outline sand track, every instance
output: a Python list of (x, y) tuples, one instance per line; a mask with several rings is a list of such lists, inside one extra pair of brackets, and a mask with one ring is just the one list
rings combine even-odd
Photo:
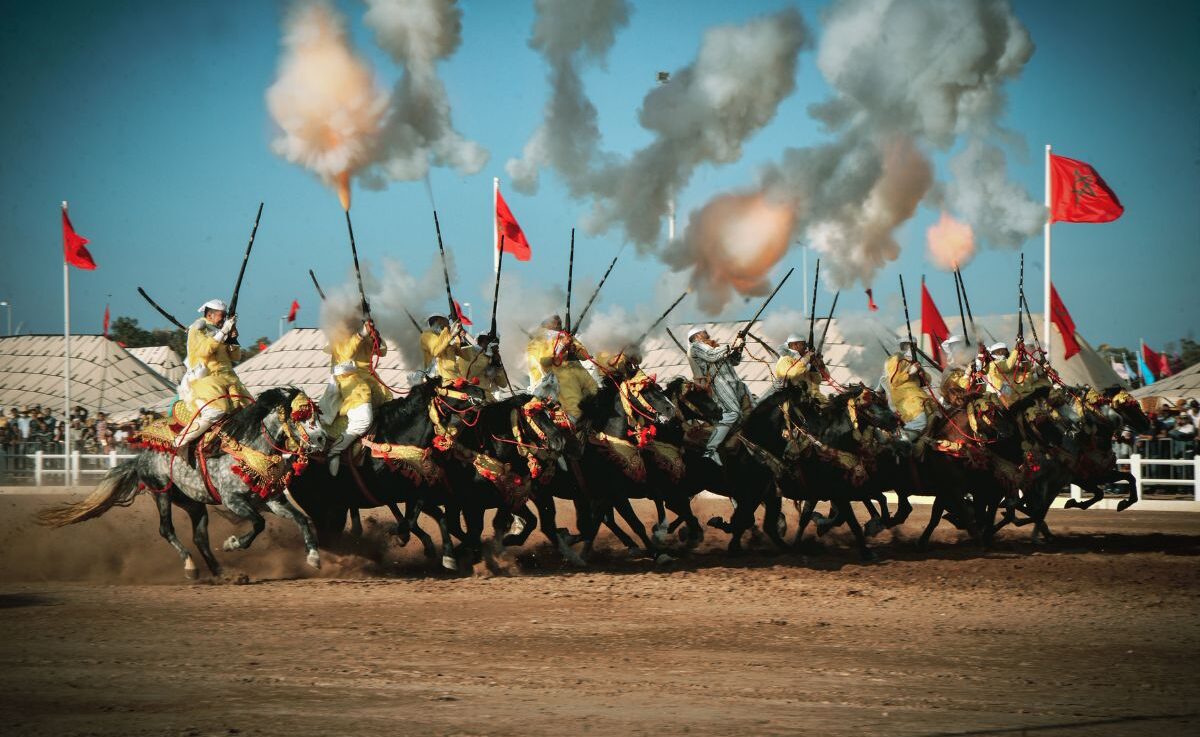
[[(711, 531), (702, 549), (665, 570), (609, 549), (589, 572), (566, 570), (536, 533), (528, 549), (459, 579), (426, 573), (414, 549), (390, 546), (379, 524), (361, 554), (329, 555), (320, 574), (307, 573), (296, 535), (275, 522), (250, 552), (217, 554), (247, 585), (183, 583), (179, 561), (160, 538), (147, 500), (80, 527), (57, 531), (34, 528), (29, 516), (46, 498), (0, 496), (0, 719), (8, 735), (381, 735), (699, 734), (948, 735), (1170, 735), (1196, 731), (1199, 721), (1200, 514), (1056, 511), (1050, 523), (1063, 539), (1044, 551), (1028, 546), (1026, 531), (1006, 535), (987, 554), (941, 530), (927, 554), (911, 548), (928, 509), (920, 507), (895, 541), (888, 532), (877, 541), (883, 562), (861, 566), (840, 535), (808, 560), (759, 551), (731, 559), (718, 549), (724, 538)], [(213, 539), (222, 540), (230, 526), (215, 518)], [(186, 542), (191, 535), (181, 515), (176, 524)], [(718, 501), (700, 515), (728, 510)]]

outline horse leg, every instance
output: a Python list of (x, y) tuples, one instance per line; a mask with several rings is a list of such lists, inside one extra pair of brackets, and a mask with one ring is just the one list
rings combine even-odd
[(628, 535), (620, 526), (615, 516), (615, 510), (614, 506), (610, 506), (604, 512), (602, 516), (604, 525), (625, 545), (628, 550), (635, 552), (641, 550), (631, 536)]
[(652, 535), (656, 545), (661, 546), (665, 544), (667, 536), (670, 531), (668, 523), (666, 519), (666, 505), (662, 499), (657, 498), (653, 500), (656, 508), (657, 518), (656, 524), (653, 527)]
[(362, 538), (363, 529), (360, 512), (358, 508), (354, 507), (349, 507), (347, 511), (349, 518), (351, 531), (351, 535), (357, 538)]
[(558, 550), (564, 559), (570, 564), (577, 567), (583, 567), (587, 564), (569, 545), (565, 536), (561, 534), (557, 527), (555, 502), (552, 494), (547, 492), (535, 496), (535, 504), (538, 510), (538, 522), (539, 528), (546, 537)]
[(1117, 506), (1117, 511), (1123, 511), (1139, 500), (1139, 495), (1137, 485), (1137, 480), (1130, 472), (1120, 471), (1113, 474), (1114, 483), (1122, 481), (1126, 482), (1129, 488), (1129, 492), (1127, 498), (1120, 501)]
[(442, 548), (441, 565), (447, 570), (454, 571), (458, 570), (457, 560), (454, 554), (454, 548), (447, 520), (447, 513), (436, 506), (432, 505), (422, 510), (426, 515), (431, 517), (437, 522), (442, 542)]
[(623, 497), (616, 500), (614, 507), (626, 524), (643, 543), (647, 551), (652, 551), (656, 549), (655, 543), (652, 541), (647, 532), (644, 524), (637, 515), (629, 499)]
[(845, 522), (841, 508), (831, 500), (830, 505), (830, 516), (824, 516), (814, 512), (814, 517), (818, 537), (822, 536), (831, 529), (838, 527)]
[(812, 519), (816, 508), (816, 502), (813, 500), (805, 500), (802, 505), (796, 535), (792, 544), (793, 549), (798, 550), (802, 547), (802, 541), (805, 530)]
[(690, 504), (690, 498), (686, 496), (679, 496), (666, 503), (666, 507), (676, 515), (676, 520), (686, 524), (686, 536), (685, 543), (688, 548), (695, 548), (703, 539), (703, 529), (698, 519), (692, 511)]
[(397, 524), (394, 533), (397, 536), (402, 547), (407, 545), (411, 538), (411, 526), (406, 515), (402, 513), (398, 506), (394, 501), (385, 503), (392, 514)]
[(418, 516), (424, 508), (424, 500), (418, 499), (406, 504), (406, 510), (405, 519), (413, 535), (417, 537), (422, 546), (423, 553), (429, 563), (433, 564), (438, 558), (437, 549), (430, 535), (421, 528), (418, 522)]
[(918, 541), (917, 546), (918, 550), (926, 550), (931, 536), (934, 531), (940, 522), (944, 507), (941, 495), (935, 495), (929, 520)]
[(849, 527), (856, 540), (862, 560), (869, 562), (878, 560), (878, 556), (868, 545), (862, 528), (853, 512), (850, 501), (846, 499), (839, 499), (835, 504), (841, 516)]
[(1104, 498), (1104, 492), (1098, 483), (1086, 482), (1082, 482), (1077, 485), (1092, 494), (1087, 500), (1078, 500), (1071, 498), (1066, 501), (1064, 508), (1069, 509), (1077, 508), (1086, 510)]
[[(730, 554), (734, 555), (742, 553), (741, 539), (744, 533), (754, 525), (754, 517), (758, 504), (747, 502), (736, 504), (727, 529), (731, 536), (730, 542), (727, 549)], [(710, 527), (713, 521), (709, 521)]]
[[(865, 535), (872, 538), (878, 535), (886, 526), (884, 519), (872, 500), (863, 498), (862, 503), (869, 512), (870, 518), (864, 527), (864, 531)], [(884, 508), (886, 513), (886, 505)]]
[(221, 572), (221, 568), (211, 549), (208, 532), (209, 515), (206, 504), (191, 499), (182, 494), (177, 494), (173, 491), (172, 501), (183, 509), (189, 516), (193, 530), (193, 541), (198, 551), (205, 561), (212, 575), (219, 576)]
[(482, 531), (483, 533), (485, 510), (481, 504), (470, 504), (461, 510), (463, 519), (466, 523), (466, 530), (460, 547), (464, 547), (470, 554), (470, 561), (472, 565), (481, 561), (483, 556)]
[(233, 493), (225, 494), (223, 502), (227, 509), (243, 519), (250, 521), (252, 525), (251, 531), (242, 536), (232, 535), (223, 544), (224, 550), (229, 551), (248, 548), (254, 540), (265, 528), (265, 520), (262, 516), (251, 504), (246, 497)]
[(913, 511), (913, 507), (910, 501), (907, 493), (897, 490), (898, 502), (898, 506), (896, 514), (892, 516), (888, 526), (890, 528), (896, 527), (904, 523)]
[(176, 551), (183, 562), (185, 575), (189, 579), (197, 578), (197, 570), (194, 562), (190, 554), (180, 541), (175, 532), (171, 512), (172, 502), (167, 493), (153, 494), (158, 511), (160, 524), (159, 533)]
[(786, 520), (782, 512), (782, 498), (777, 495), (771, 494), (764, 502), (764, 514), (763, 531), (779, 550), (787, 550), (788, 546), (784, 538), (786, 531)]
[(316, 533), (310, 520), (299, 512), (282, 494), (267, 500), (266, 505), (273, 513), (282, 518), (292, 521), (299, 529), (303, 537), (305, 546), (307, 552), (306, 561), (312, 568), (319, 570), (321, 566)]

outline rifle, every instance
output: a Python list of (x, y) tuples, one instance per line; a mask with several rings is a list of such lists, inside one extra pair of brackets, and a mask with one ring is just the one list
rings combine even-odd
[(780, 354), (769, 345), (761, 338), (753, 333), (747, 333), (747, 336), (756, 342), (770, 353), (774, 358), (779, 358)]
[(810, 310), (810, 325), (808, 337), (808, 345), (813, 346), (815, 337), (814, 333), (815, 323), (815, 309), (820, 267), (820, 260), (818, 257), (815, 270), (812, 302)]
[(326, 296), (321, 287), (316, 277), (314, 272), (310, 268), (309, 273), (312, 281), (322, 301), (325, 301)]
[(574, 331), (568, 331), (572, 334), (578, 330), (600, 291), (620, 256), (620, 251), (613, 259), (589, 299), (574, 326)]
[(434, 209), (434, 218), (439, 250), (441, 259), (444, 283), (448, 301), (448, 318), (455, 321), (459, 315), (452, 295), (444, 246), (437, 211)]
[(566, 304), (564, 325), (565, 329), (568, 334), (572, 333), (571, 324), (571, 304), (573, 273), (573, 266), (575, 229), (571, 228), (571, 234), (569, 256), (568, 279), (566, 293)]
[(690, 290), (686, 290), (632, 343), (636, 346), (640, 345), (645, 338), (660, 324), (661, 324), (674, 309), (690, 292)]
[(505, 237), (503, 233), (500, 236), (500, 250), (497, 261), (496, 278), (494, 289), (493, 304), (491, 316), (490, 331), (490, 335), (498, 339), (497, 314), (498, 299), (499, 295), (504, 252), (504, 241)]
[(1024, 260), (1023, 252), (1020, 257), (1019, 285), (1018, 286), (1018, 319), (1017, 342), (1019, 344), (1024, 342), (1024, 322), (1021, 315), (1021, 309), (1024, 297), (1023, 286)]
[(758, 320), (762, 313), (779, 291), (784, 284), (794, 271), (794, 267), (788, 271), (775, 288), (763, 303), (750, 321), (739, 332), (737, 338), (744, 342), (746, 336), (750, 331), (753, 326)]
[(968, 345), (971, 343), (970, 334), (968, 331), (965, 315), (963, 309), (963, 297), (959, 277), (958, 267), (956, 266), (954, 272), (954, 277), (958, 307), (960, 314), (960, 320), (964, 335), (964, 340)]
[(688, 351), (682, 343), (678, 339), (674, 334), (668, 326), (665, 331), (671, 339), (676, 345), (686, 356), (688, 353)]
[(260, 202), (252, 230), (235, 285), (228, 312), (229, 316), (235, 316), (240, 294), (240, 290), (250, 254), (255, 240), (257, 228), (260, 220), (264, 204)]
[(352, 224), (349, 209), (345, 209), (345, 215), (348, 231), (357, 283), (360, 296), (361, 309), (363, 313), (364, 319), (370, 320), (370, 311), (363, 285)]
[(1022, 293), (1022, 303), (1024, 307), (1024, 311), (1034, 338), (1035, 345), (1039, 351), (1042, 350), (1039, 337), (1037, 333), (1035, 325), (1030, 312), (1027, 300)]
[(820, 355), (823, 349), (831, 321), (835, 311), (838, 299), (840, 295), (840, 289), (835, 295), (835, 297), (832, 303), (828, 317), (826, 319), (820, 342), (815, 352)]
[(140, 295), (165, 318), (180, 329), (186, 332), (189, 329), (181, 323), (157, 303), (146, 293), (144, 289), (139, 286), (137, 290)]

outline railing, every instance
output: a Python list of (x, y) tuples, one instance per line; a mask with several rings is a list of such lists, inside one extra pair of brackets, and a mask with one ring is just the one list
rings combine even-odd
[[(1147, 487), (1168, 486), (1191, 487), (1194, 501), (1200, 502), (1200, 454), (1190, 459), (1147, 459), (1136, 453), (1127, 458), (1117, 460), (1118, 466), (1126, 467), (1137, 480), (1140, 497)], [(1182, 475), (1177, 478), (1173, 472), (1169, 477), (1151, 476), (1146, 472), (1155, 466), (1168, 469), (1181, 468), (1192, 468), (1191, 479)], [(1071, 498), (1078, 499), (1082, 498), (1082, 490), (1073, 484), (1070, 488)]]
[[(135, 454), (122, 454), (114, 451), (106, 454), (84, 454), (77, 451), (71, 453), (67, 464), (68, 457), (63, 454), (51, 454), (40, 450), (33, 453), (18, 457), (32, 461), (31, 473), (34, 485), (43, 486), (47, 476), (61, 476), (63, 486), (79, 485), (82, 474), (104, 474), (124, 460), (135, 458)], [(90, 462), (90, 467), (84, 467), (84, 461)]]

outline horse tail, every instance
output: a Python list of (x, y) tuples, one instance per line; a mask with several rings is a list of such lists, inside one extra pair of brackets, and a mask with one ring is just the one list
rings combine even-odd
[(118, 506), (125, 507), (130, 505), (140, 490), (137, 477), (136, 460), (129, 460), (110, 470), (101, 481), (94, 492), (82, 501), (59, 504), (42, 510), (36, 514), (36, 521), (43, 526), (58, 528), (99, 517), (112, 508)]

